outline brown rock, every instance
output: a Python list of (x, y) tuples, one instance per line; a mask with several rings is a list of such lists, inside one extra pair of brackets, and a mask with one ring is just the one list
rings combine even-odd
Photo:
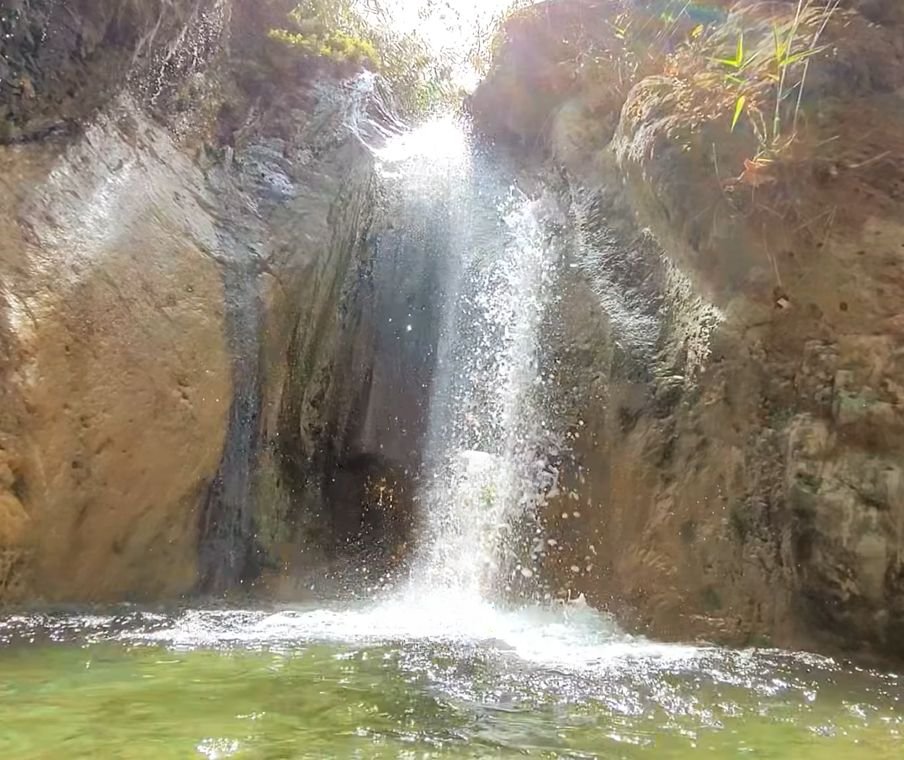
[[(798, 133), (790, 146), (764, 155), (754, 130), (742, 121), (732, 130), (731, 115), (738, 99), (699, 46), (691, 45), (661, 59), (624, 94), (611, 143), (609, 113), (595, 110), (607, 83), (578, 78), (547, 114), (527, 114), (519, 124), (534, 137), (534, 160), (549, 160), (567, 210), (581, 224), (563, 280), (561, 306), (550, 319), (548, 371), (555, 373), (558, 389), (551, 400), (570, 443), (557, 495), (544, 514), (555, 549), (545, 556), (550, 585), (608, 607), (632, 624), (661, 636), (823, 647), (904, 657), (902, 605), (904, 410), (900, 313), (904, 297), (900, 275), (904, 228), (900, 181), (904, 112), (893, 92), (904, 80), (897, 35), (851, 11), (839, 10), (822, 30), (833, 53), (811, 60)], [(476, 99), (501, 115), (522, 113), (520, 99), (507, 111), (508, 94), (531, 88), (504, 59), (536, 46), (556, 48), (557, 26), (519, 30)], [(742, 26), (746, 45), (767, 44), (775, 21), (792, 13), (796, 3), (739, 3), (702, 44), (734, 42)], [(865, 2), (846, 4), (890, 25), (899, 3)], [(476, 109), (495, 139), (519, 131)], [(746, 85), (773, 94), (774, 83), (765, 76)], [(550, 51), (531, 51), (532, 60), (543, 62)], [(620, 55), (615, 44), (595, 53)]]
[(17, 178), (16, 185), (0, 185), (0, 278), (5, 286), (0, 335), (3, 347), (2, 382), (7, 402), (0, 418), (0, 433), (21, 453), (16, 463), (0, 462), (0, 481), (8, 488), (15, 482), (19, 499), (4, 495), (0, 515), (0, 537), (28, 545), (29, 596), (68, 601), (172, 596), (190, 590), (195, 582), (200, 505), (222, 451), (231, 392), (231, 365), (224, 334), (224, 298), (220, 270), (207, 252), (216, 244), (212, 221), (193, 199), (198, 183), (193, 169), (160, 131), (145, 122), (136, 143), (109, 119), (101, 118), (82, 140), (64, 151), (42, 146), (0, 150), (4, 176)]
[(0, 492), (0, 550), (20, 547), (25, 538), (28, 525), (28, 517), (21, 503), (18, 499), (11, 494)]

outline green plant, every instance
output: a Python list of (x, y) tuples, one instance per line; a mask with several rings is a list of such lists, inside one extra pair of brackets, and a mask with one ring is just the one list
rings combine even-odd
[(292, 32), (282, 29), (274, 29), (269, 32), (270, 38), (290, 46), (313, 56), (324, 58), (341, 63), (346, 62), (360, 63), (372, 67), (378, 67), (380, 59), (376, 49), (372, 43), (367, 40), (340, 32), (332, 32), (322, 35), (308, 35)]
[(380, 62), (380, 57), (373, 40), (361, 17), (354, 13), (350, 3), (342, 0), (303, 0), (290, 11), (286, 19), (290, 28), (276, 28), (269, 31), (269, 38), (284, 44), (304, 55), (322, 58), (339, 63), (352, 62), (378, 69)]
[(415, 35), (396, 33), (377, 2), (369, 2), (366, 15), (355, 0), (302, 0), (286, 16), (286, 26), (270, 29), (268, 37), (303, 58), (317, 59), (337, 64), (363, 67), (379, 73), (389, 82), (403, 113), (410, 116), (422, 114), (440, 103), (451, 99), (454, 89), (451, 85), (451, 72), (437, 60), (423, 41)]
[[(782, 106), (789, 72), (793, 65), (800, 62), (808, 62), (811, 57), (824, 50), (825, 46), (819, 47), (818, 42), (832, 13), (841, 0), (836, 0), (833, 6), (828, 6), (819, 29), (812, 38), (808, 47), (795, 51), (795, 47), (801, 28), (802, 15), (810, 9), (810, 0), (798, 0), (794, 19), (784, 38), (777, 24), (773, 25), (774, 62), (778, 79), (776, 98), (776, 104), (773, 121), (773, 139), (778, 139), (782, 130)], [(798, 97), (794, 113), (794, 130), (795, 132), (807, 73), (807, 66), (805, 65), (798, 88)]]
[[(735, 131), (745, 114), (758, 141), (759, 149), (753, 161), (767, 160), (781, 152), (796, 136), (810, 61), (828, 49), (821, 41), (828, 24), (838, 8), (840, 0), (797, 0), (790, 14), (777, 8), (770, 19), (754, 12), (737, 11), (722, 28), (695, 44), (693, 54), (705, 56), (697, 84), (710, 90), (709, 99), (720, 98), (719, 90), (730, 90), (731, 132)], [(728, 92), (721, 99), (727, 100)]]
[(743, 32), (738, 33), (736, 51), (734, 57), (730, 58), (711, 58), (714, 62), (719, 63), (732, 69), (738, 72), (742, 71), (746, 66), (750, 64), (751, 59), (745, 58), (744, 37)]
[(740, 95), (737, 99), (731, 126), (731, 131), (734, 132), (746, 105), (747, 98), (746, 95)]

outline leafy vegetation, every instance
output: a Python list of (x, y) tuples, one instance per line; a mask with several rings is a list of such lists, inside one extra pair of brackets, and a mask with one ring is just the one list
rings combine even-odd
[[(801, 0), (705, 9), (682, 0), (663, 0), (642, 5), (628, 0), (615, 0), (595, 10), (605, 16), (592, 24), (579, 5), (534, 6), (516, 14), (503, 30), (495, 48), (505, 44), (505, 35), (524, 36), (518, 25), (530, 26), (532, 40), (543, 40), (542, 47), (554, 50), (546, 74), (537, 89), (559, 101), (569, 90), (580, 89), (594, 93), (602, 134), (610, 137), (630, 89), (646, 76), (665, 76), (679, 83), (675, 89), (679, 112), (685, 115), (690, 130), (724, 118), (730, 132), (754, 137), (755, 147), (747, 157), (750, 171), (743, 175), (756, 183), (766, 179), (762, 169), (785, 153), (800, 135), (812, 61), (832, 53), (826, 38), (836, 39), (845, 22), (840, 0)], [(543, 38), (564, 31), (555, 40)]]
[(326, 0), (303, 0), (287, 15), (287, 28), (272, 29), (269, 33), (270, 38), (294, 48), (303, 55), (322, 58), (341, 63), (349, 62), (377, 69), (380, 64), (380, 57), (373, 38), (360, 16), (352, 11), (351, 3)]
[(380, 74), (391, 84), (402, 111), (409, 116), (423, 114), (450, 100), (458, 94), (452, 82), (450, 68), (437, 60), (424, 41), (413, 34), (399, 34), (386, 20), (386, 14), (378, 3), (370, 3), (365, 11), (353, 0), (302, 0), (287, 14), (285, 26), (269, 30), (270, 39), (282, 44), (301, 59), (313, 59), (342, 67), (362, 67)]
[(796, 0), (793, 13), (780, 12), (769, 16), (753, 12), (732, 14), (727, 23), (702, 36), (676, 56), (675, 68), (689, 75), (697, 90), (710, 93), (709, 101), (727, 95), (732, 108), (731, 131), (735, 130), (745, 113), (760, 147), (754, 161), (766, 161), (781, 153), (796, 137), (811, 59), (827, 50), (821, 42), (829, 22), (838, 9), (841, 0)]

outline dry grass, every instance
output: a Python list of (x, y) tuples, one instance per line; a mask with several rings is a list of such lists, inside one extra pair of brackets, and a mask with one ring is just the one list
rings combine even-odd
[(797, 137), (811, 64), (832, 53), (828, 29), (834, 18), (843, 26), (843, 12), (839, 10), (839, 0), (799, 0), (793, 5), (782, 3), (761, 3), (738, 8), (730, 15), (725, 23), (699, 35), (675, 55), (666, 65), (666, 72), (687, 81), (691, 89), (704, 97), (696, 97), (691, 107), (702, 110), (699, 115), (705, 119), (724, 118), (733, 132), (744, 121), (756, 137), (758, 145), (757, 155), (747, 158), (760, 167), (782, 155)]
[(839, 0), (793, 0), (789, 2), (748, 2), (735, 7), (724, 23), (697, 34), (670, 57), (663, 68), (671, 84), (668, 108), (682, 135), (705, 133), (714, 143), (706, 146), (718, 181), (732, 204), (766, 220), (789, 222), (819, 241), (828, 225), (855, 216), (862, 218), (873, 208), (893, 205), (904, 199), (904, 183), (898, 180), (904, 167), (904, 108), (897, 106), (893, 91), (904, 83), (904, 70), (888, 36), (856, 14), (841, 8)]

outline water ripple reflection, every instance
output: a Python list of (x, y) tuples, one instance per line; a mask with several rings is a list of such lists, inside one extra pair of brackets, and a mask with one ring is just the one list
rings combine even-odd
[(153, 611), (125, 608), (106, 613), (22, 615), (0, 619), (0, 666), (4, 675), (0, 698), (4, 721), (0, 752), (5, 757), (340, 757), (516, 757), (683, 758), (692, 756), (786, 758), (900, 758), (904, 750), (901, 679), (897, 675), (861, 669), (818, 656), (772, 650), (735, 651), (705, 646), (666, 645), (624, 635), (604, 616), (580, 605), (506, 609), (438, 596), (425, 599), (396, 598), (369, 605), (333, 605), (274, 609)]

